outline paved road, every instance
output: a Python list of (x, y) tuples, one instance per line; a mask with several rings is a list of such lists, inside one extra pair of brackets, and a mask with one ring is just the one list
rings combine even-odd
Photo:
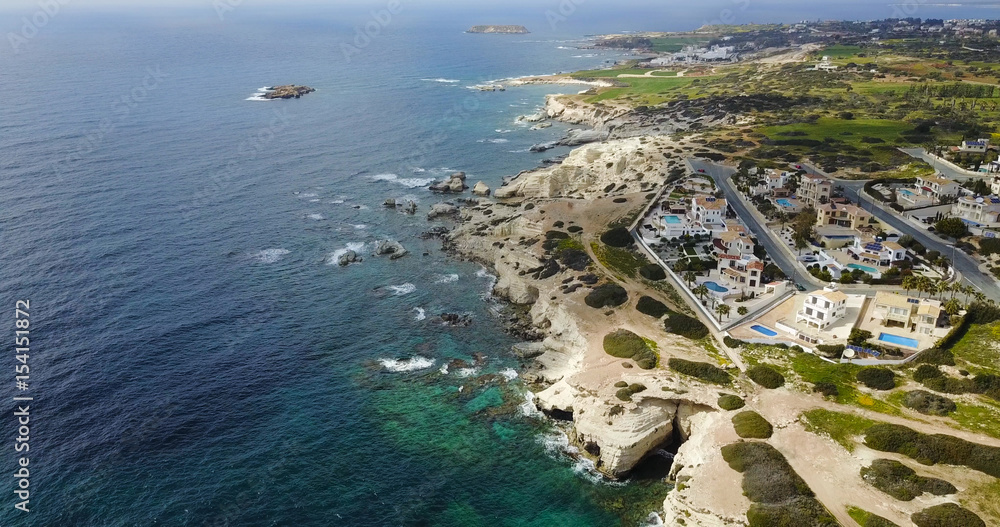
[(957, 170), (951, 164), (943, 163), (929, 154), (924, 148), (902, 148), (901, 151), (915, 158), (920, 159), (928, 163), (947, 178), (960, 182), (971, 179), (978, 179), (983, 177), (983, 175), (972, 175), (964, 171)]
[(963, 278), (990, 298), (1000, 299), (1000, 289), (993, 278), (979, 271), (979, 262), (961, 251), (955, 250), (953, 245), (900, 217), (890, 210), (882, 207), (862, 191), (865, 181), (836, 180), (836, 184), (844, 187), (844, 196), (858, 203), (864, 208), (901, 233), (910, 235), (922, 244), (929, 250), (936, 250), (951, 260), (955, 268), (962, 274)]
[(729, 204), (757, 238), (758, 242), (765, 248), (769, 258), (790, 277), (794, 276), (796, 282), (810, 290), (820, 288), (813, 281), (813, 277), (809, 275), (797, 265), (791, 255), (780, 245), (781, 243), (766, 226), (759, 223), (738, 194), (731, 181), (732, 175), (736, 173), (736, 169), (730, 166), (718, 165), (711, 162), (697, 159), (689, 159), (688, 162), (695, 171), (704, 171), (704, 174), (710, 176), (723, 191)]

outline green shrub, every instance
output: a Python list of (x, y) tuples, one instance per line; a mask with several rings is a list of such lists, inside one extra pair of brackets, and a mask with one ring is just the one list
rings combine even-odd
[(665, 322), (665, 330), (670, 333), (676, 334), (694, 340), (698, 340), (706, 337), (709, 333), (708, 329), (699, 319), (676, 312), (671, 312)]
[(864, 444), (876, 450), (903, 454), (925, 465), (940, 463), (954, 465), (963, 465), (995, 477), (1000, 477), (1000, 448), (972, 443), (956, 437), (939, 434), (931, 435), (923, 434), (901, 425), (881, 423), (867, 429)]
[(846, 347), (846, 346), (842, 344), (832, 345), (821, 344), (816, 346), (817, 351), (825, 357), (830, 358), (839, 358), (842, 354)]
[(870, 367), (872, 368), (864, 368), (857, 373), (856, 377), (859, 382), (870, 388), (878, 390), (890, 390), (895, 388), (895, 376), (894, 372), (885, 368)]
[(638, 335), (627, 330), (620, 329), (605, 336), (603, 342), (604, 350), (610, 355), (619, 358), (631, 359), (635, 360), (638, 366), (643, 369), (652, 369), (657, 365), (658, 355), (648, 345), (644, 339)]
[(839, 390), (836, 384), (828, 382), (818, 382), (814, 384), (813, 391), (815, 393), (821, 393), (825, 396), (830, 396), (835, 397), (839, 396)]
[(616, 395), (617, 398), (623, 401), (628, 402), (632, 401), (632, 395), (639, 393), (647, 389), (644, 385), (635, 383), (617, 390)]
[(737, 433), (742, 438), (767, 439), (771, 437), (773, 430), (772, 425), (758, 413), (753, 411), (744, 411), (737, 414), (732, 417), (732, 422)]
[(570, 226), (566, 229), (571, 233), (578, 233), (583, 231), (582, 227), (575, 225)]
[(933, 348), (921, 352), (913, 362), (919, 364), (930, 364), (954, 366), (955, 364), (954, 355), (950, 350), (938, 348)]
[(612, 247), (621, 248), (629, 247), (635, 243), (635, 241), (628, 229), (621, 227), (617, 227), (607, 231), (601, 235), (600, 240), (605, 244)]
[(818, 527), (836, 527), (840, 525), (817, 499), (810, 497), (797, 497), (778, 505), (753, 503), (746, 513), (749, 527), (797, 527), (801, 526)]
[(723, 342), (727, 347), (734, 348), (740, 348), (744, 346), (746, 342), (742, 340), (733, 338), (727, 335), (723, 337)]
[(943, 377), (943, 373), (935, 366), (928, 364), (921, 364), (914, 372), (913, 377), (915, 381), (922, 382), (927, 379)]
[(877, 489), (901, 501), (910, 501), (925, 492), (929, 492), (936, 495), (944, 495), (957, 493), (957, 489), (947, 481), (919, 476), (913, 469), (895, 460), (883, 459), (874, 460), (871, 466), (862, 468), (860, 474), (865, 481)]
[(946, 503), (939, 505), (927, 508), (911, 515), (911, 519), (917, 527), (986, 527), (986, 523), (976, 514), (953, 503)]
[(860, 346), (866, 344), (864, 343), (874, 335), (869, 331), (856, 328), (852, 329), (848, 339), (849, 344)]
[(671, 358), (668, 362), (669, 368), (680, 373), (694, 377), (710, 383), (722, 385), (726, 385), (730, 384), (732, 379), (729, 373), (711, 364), (703, 362), (695, 362), (677, 358)]
[(663, 303), (649, 296), (642, 296), (637, 303), (636, 308), (639, 312), (658, 319), (670, 313), (670, 309)]
[(568, 239), (569, 235), (563, 231), (550, 230), (545, 233), (545, 238), (548, 240), (554, 240), (552, 239), (559, 240)]
[(745, 407), (745, 401), (741, 398), (735, 395), (726, 394), (728, 395), (723, 395), (718, 399), (718, 406), (724, 410), (730, 411), (739, 409)]
[(639, 274), (644, 278), (651, 281), (661, 281), (666, 279), (666, 273), (660, 265), (656, 264), (649, 264), (639, 268)]
[(629, 384), (627, 382), (623, 381), (619, 381), (614, 384), (614, 387), (619, 388), (624, 388), (629, 386)]
[(594, 308), (617, 307), (627, 302), (628, 298), (627, 291), (622, 287), (613, 283), (606, 283), (595, 288), (586, 296), (584, 300), (587, 305)]
[(746, 371), (747, 376), (757, 384), (763, 387), (771, 389), (775, 389), (784, 385), (785, 379), (782, 374), (770, 366), (764, 365), (758, 365), (750, 368)]
[(906, 393), (903, 403), (906, 407), (913, 409), (923, 414), (945, 416), (956, 410), (956, 404), (951, 399), (922, 390), (914, 390)]

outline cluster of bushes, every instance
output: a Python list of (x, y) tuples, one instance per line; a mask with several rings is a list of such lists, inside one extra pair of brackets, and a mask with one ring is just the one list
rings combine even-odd
[(629, 384), (623, 381), (621, 381), (615, 384), (615, 387), (619, 388), (616, 392), (616, 397), (621, 400), (627, 402), (633, 401), (631, 396), (646, 390), (646, 386), (638, 383)]
[(602, 234), (600, 238), (601, 242), (609, 246), (619, 248), (624, 248), (632, 246), (635, 242), (629, 230), (624, 227), (617, 227), (609, 230)]
[(734, 348), (740, 348), (747, 344), (745, 341), (738, 339), (725, 335), (723, 338), (723, 342), (727, 347)]
[(839, 390), (836, 384), (829, 382), (818, 382), (814, 383), (813, 390), (814, 393), (820, 393), (826, 396), (835, 397), (839, 396)]
[(848, 514), (862, 527), (900, 527), (899, 525), (887, 519), (864, 510), (857, 507), (849, 507)]
[(916, 364), (929, 364), (955, 366), (954, 354), (950, 350), (939, 348), (933, 348), (921, 352), (913, 362)]
[(669, 368), (677, 372), (694, 377), (713, 384), (726, 385), (730, 384), (732, 379), (729, 373), (711, 364), (703, 362), (695, 362), (677, 358), (671, 358), (668, 362)]
[(622, 287), (617, 284), (611, 283), (607, 283), (594, 288), (584, 299), (587, 305), (593, 308), (616, 307), (626, 303), (628, 299), (627, 291)]
[(665, 330), (670, 333), (676, 334), (694, 340), (698, 340), (706, 337), (709, 333), (708, 329), (699, 319), (676, 312), (671, 312), (665, 322)]
[(825, 357), (830, 358), (840, 358), (846, 348), (846, 346), (842, 344), (831, 345), (829, 344), (821, 344), (816, 346), (816, 350)]
[(578, 271), (585, 271), (590, 265), (592, 260), (588, 254), (583, 250), (575, 248), (570, 248), (566, 249), (561, 249), (558, 254), (559, 260), (565, 267)]
[(922, 390), (914, 390), (906, 393), (903, 403), (906, 407), (913, 409), (923, 414), (930, 415), (946, 416), (951, 412), (956, 411), (956, 404), (951, 399)]
[(730, 467), (743, 474), (742, 487), (744, 493), (753, 503), (747, 512), (748, 524), (753, 527), (808, 525), (816, 527), (831, 527), (840, 525), (815, 497), (810, 488), (792, 468), (782, 454), (769, 444), (758, 442), (739, 442), (722, 447), (722, 456)]
[(856, 379), (867, 387), (877, 390), (891, 390), (895, 388), (895, 376), (894, 372), (885, 368), (871, 367), (862, 369), (856, 374)]
[(939, 392), (953, 394), (973, 393), (985, 395), (996, 400), (1000, 400), (1000, 376), (989, 374), (978, 375), (972, 378), (957, 378), (946, 376), (938, 367), (927, 364), (921, 364), (914, 373), (914, 379), (930, 389)]
[(864, 444), (876, 450), (903, 454), (925, 465), (940, 463), (955, 465), (963, 465), (995, 477), (1000, 477), (1000, 448), (987, 446), (969, 442), (956, 437), (938, 434), (932, 435), (923, 434), (901, 425), (887, 424), (872, 425), (866, 432)]
[(745, 407), (745, 400), (735, 395), (727, 394), (719, 397), (718, 406), (724, 410), (730, 411), (739, 409)]
[(742, 438), (766, 439), (770, 438), (773, 432), (773, 426), (757, 412), (747, 410), (739, 413), (733, 416), (732, 420), (736, 433)]
[(666, 279), (666, 273), (660, 265), (656, 264), (649, 264), (639, 268), (639, 272), (640, 276), (651, 281), (661, 281)]
[(775, 389), (784, 385), (785, 379), (782, 374), (770, 366), (764, 365), (757, 365), (748, 369), (746, 373), (751, 380), (760, 386), (771, 389)]
[(654, 369), (658, 360), (658, 355), (653, 351), (642, 337), (628, 330), (620, 329), (605, 336), (603, 342), (604, 350), (610, 355), (618, 358), (631, 359), (635, 360), (638, 366), (643, 369)]
[(876, 459), (871, 466), (862, 468), (860, 474), (865, 481), (877, 489), (901, 501), (910, 501), (926, 492), (939, 496), (953, 494), (958, 491), (953, 485), (946, 481), (939, 479), (920, 476), (911, 468), (895, 460), (883, 459)]
[(986, 523), (976, 514), (953, 503), (946, 503), (925, 509), (911, 515), (911, 519), (917, 527), (986, 527)]
[(636, 308), (640, 313), (659, 319), (671, 312), (667, 306), (661, 302), (649, 296), (642, 296), (637, 303)]

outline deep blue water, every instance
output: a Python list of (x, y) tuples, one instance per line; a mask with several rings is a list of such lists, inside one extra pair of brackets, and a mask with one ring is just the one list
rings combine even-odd
[[(448, 259), (416, 235), (430, 227), (422, 215), (436, 199), (419, 185), (456, 169), (496, 187), (502, 177), (531, 167), (556, 152), (529, 154), (528, 146), (559, 137), (566, 127), (533, 132), (513, 121), (541, 105), (545, 93), (576, 88), (531, 87), (486, 94), (465, 87), (493, 79), (596, 67), (621, 55), (576, 49), (584, 33), (628, 29), (620, 13), (604, 18), (581, 7), (579, 15), (552, 31), (539, 8), (525, 16), (542, 28), (527, 36), (466, 35), (460, 31), (481, 18), (444, 17), (406, 10), (348, 61), (342, 49), (369, 15), (317, 8), (315, 15), (243, 8), (220, 22), (213, 14), (111, 15), (64, 11), (19, 50), (0, 55), (0, 301), (9, 315), (17, 298), (31, 300), (31, 516), (14, 511), (11, 477), (0, 488), (0, 525), (612, 525), (663, 489), (646, 483), (618, 486), (599, 483), (552, 447), (557, 436), (544, 422), (522, 414), (523, 388), (496, 375), (516, 365), (486, 293), (491, 282), (478, 266)], [(248, 102), (258, 87), (286, 83), (308, 84), (319, 90), (298, 101)], [(0, 471), (15, 471), (13, 405), (7, 402), (1, 419)], [(397, 262), (369, 256), (376, 239), (398, 238), (412, 253)], [(660, 27), (680, 30), (710, 20), (719, 6), (712, 4)], [(441, 311), (472, 313), (473, 327), (446, 330), (432, 320)], [(422, 211), (411, 217), (380, 207), (386, 197), (416, 199)], [(329, 265), (332, 256), (349, 246), (361, 249), (365, 262), (346, 268)], [(479, 353), (486, 362), (468, 377), (439, 369), (456, 358), (473, 363)], [(428, 367), (395, 373), (381, 361), (415, 359)], [(30, 9), (0, 16), (3, 31), (15, 30)], [(15, 395), (12, 378), (0, 377), (0, 396)], [(15, 359), (9, 353), (0, 366), (11, 377)], [(637, 13), (636, 26), (652, 24)]]

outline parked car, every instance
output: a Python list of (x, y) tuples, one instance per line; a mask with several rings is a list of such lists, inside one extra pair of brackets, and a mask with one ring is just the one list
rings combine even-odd
[(700, 173), (705, 173), (705, 169), (698, 169), (697, 171)]
[(806, 288), (800, 284), (796, 283), (795, 285), (797, 290), (801, 292), (804, 291), (806, 291)]

